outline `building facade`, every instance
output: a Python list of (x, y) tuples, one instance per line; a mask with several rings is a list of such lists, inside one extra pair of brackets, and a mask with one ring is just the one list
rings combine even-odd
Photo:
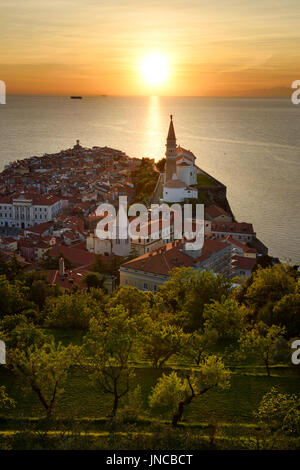
[(43, 195), (37, 193), (27, 194), (21, 193), (18, 195), (13, 195), (0, 198), (0, 227), (14, 227), (22, 229), (45, 222), (53, 220), (55, 216), (61, 212), (62, 208), (62, 202), (60, 198), (54, 195), (47, 194)]

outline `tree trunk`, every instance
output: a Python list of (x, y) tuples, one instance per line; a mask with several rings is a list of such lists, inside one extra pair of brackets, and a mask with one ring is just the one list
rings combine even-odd
[(114, 402), (112, 412), (112, 416), (115, 417), (117, 411), (119, 398), (118, 394), (115, 394), (114, 397)]
[(266, 360), (265, 365), (266, 365), (266, 369), (268, 377), (270, 377), (270, 373), (269, 364), (268, 360)]
[(178, 405), (178, 412), (173, 415), (172, 424), (173, 427), (176, 427), (178, 423), (182, 418), (184, 410), (184, 401), (180, 401)]

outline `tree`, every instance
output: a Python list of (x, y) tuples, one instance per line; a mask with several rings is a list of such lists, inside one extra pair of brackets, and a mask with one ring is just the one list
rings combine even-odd
[(10, 409), (15, 407), (15, 401), (7, 395), (6, 391), (5, 386), (0, 386), (0, 411)]
[(247, 325), (246, 320), (248, 312), (245, 306), (240, 306), (233, 298), (224, 299), (224, 302), (215, 301), (211, 304), (206, 305), (204, 308), (204, 312), (203, 316), (204, 320), (204, 330), (214, 330), (218, 333), (218, 338), (224, 342), (230, 342), (238, 340), (242, 332), (245, 331)]
[(166, 158), (164, 158), (160, 159), (157, 163), (156, 161), (156, 165), (157, 169), (161, 172), (164, 172), (165, 168)]
[(161, 368), (172, 355), (180, 352), (185, 342), (185, 336), (181, 328), (174, 325), (169, 325), (162, 321), (150, 321), (148, 327), (142, 340), (142, 348), (146, 357), (151, 360), (153, 367), (157, 368)]
[(88, 290), (92, 288), (103, 288), (103, 285), (104, 279), (100, 279), (99, 275), (98, 273), (90, 272), (86, 274), (86, 275), (84, 278), (84, 282), (86, 285), (88, 289)]
[(0, 296), (1, 300), (0, 307), (0, 320), (6, 315), (21, 313), (23, 311), (35, 305), (31, 303), (28, 300), (29, 289), (23, 285), (20, 281), (15, 281), (14, 283), (10, 283), (4, 275), (0, 275)]
[(114, 276), (118, 278), (119, 274), (120, 265), (124, 262), (123, 258), (119, 256), (115, 256), (108, 257), (104, 262), (103, 260), (103, 256), (97, 254), (95, 262), (93, 263), (92, 268), (93, 272), (94, 272), (106, 275)]
[(231, 281), (220, 275), (216, 275), (209, 271), (194, 270), (193, 268), (177, 268), (172, 271), (170, 278), (160, 287), (158, 295), (161, 297), (166, 311), (173, 313), (175, 322), (187, 331), (193, 331), (204, 325), (203, 314), (204, 306), (216, 300), (222, 301), (223, 296), (227, 297), (230, 291)]
[(137, 334), (137, 327), (136, 320), (129, 317), (128, 313), (123, 307), (119, 306), (118, 308), (112, 308), (108, 311), (106, 316), (100, 318), (92, 318), (90, 322), (90, 327), (87, 335), (85, 338), (85, 346), (88, 359), (86, 366), (93, 384), (99, 390), (105, 393), (113, 396), (113, 405), (111, 415), (115, 417), (119, 404), (119, 400), (128, 393), (133, 375), (133, 369), (129, 363), (129, 355), (132, 349), (133, 343)]
[(259, 405), (257, 412), (254, 413), (256, 417), (261, 422), (273, 431), (280, 430), (300, 436), (300, 397), (294, 394), (286, 394), (280, 393), (274, 386), (270, 391), (264, 395)]
[(295, 292), (286, 295), (283, 297), (274, 305), (272, 315), (272, 320), (274, 324), (280, 325), (285, 327), (288, 337), (294, 337), (298, 335), (300, 330), (300, 292)]
[[(253, 283), (249, 286), (245, 295), (245, 299), (248, 305), (253, 308), (256, 315), (258, 315), (260, 311), (263, 307), (269, 306), (269, 310), (272, 310), (274, 303), (281, 299), (284, 296), (294, 291), (295, 287), (295, 271), (289, 266), (285, 264), (279, 264), (272, 267), (264, 268), (266, 269), (260, 268), (253, 274)], [(263, 315), (266, 315), (266, 310)], [(262, 317), (259, 318), (264, 321)]]
[(129, 286), (119, 288), (115, 293), (114, 293), (109, 302), (108, 305), (113, 308), (119, 306), (119, 305), (125, 308), (128, 312), (129, 316), (141, 316), (143, 312), (145, 312), (152, 302), (153, 293), (149, 292), (145, 292), (135, 287)]
[(182, 350), (182, 354), (190, 360), (192, 360), (198, 367), (200, 364), (200, 362), (204, 360), (205, 356), (209, 354), (214, 346), (217, 342), (218, 338), (218, 333), (216, 329), (211, 328), (204, 331), (200, 329), (187, 336), (187, 339)]
[(49, 337), (44, 331), (40, 329), (35, 327), (35, 325), (22, 315), (12, 315), (10, 316), (6, 316), (1, 322), (0, 327), (0, 331), (8, 347), (11, 349), (15, 348), (24, 349), (24, 350), (35, 344), (38, 347), (48, 342)]
[(201, 364), (199, 373), (185, 376), (184, 378), (180, 378), (174, 370), (168, 375), (164, 374), (159, 378), (157, 383), (153, 389), (149, 399), (150, 408), (167, 409), (172, 413), (172, 424), (175, 428), (182, 417), (184, 412), (185, 406), (189, 405), (196, 397), (201, 396), (213, 389), (218, 388), (224, 389), (229, 387), (230, 383), (230, 371), (226, 368), (221, 360), (215, 356), (210, 356)]
[(239, 342), (239, 353), (243, 358), (249, 354), (255, 357), (265, 365), (268, 377), (270, 375), (270, 364), (275, 361), (276, 357), (279, 353), (283, 345), (283, 337), (285, 333), (285, 328), (275, 325), (270, 327), (262, 322), (260, 322), (240, 337)]
[[(93, 292), (78, 291), (78, 292), (70, 294), (66, 293), (56, 298), (51, 298), (47, 299), (45, 311), (45, 324), (50, 327), (59, 328), (87, 329), (91, 318), (101, 310), (102, 305), (98, 298), (93, 295)], [(104, 299), (104, 294), (101, 295)]]
[(49, 418), (52, 414), (54, 406), (58, 396), (63, 390), (63, 385), (67, 377), (70, 368), (79, 353), (79, 348), (72, 345), (65, 347), (60, 344), (56, 345), (53, 337), (49, 337), (47, 342), (41, 345), (36, 343), (26, 348), (17, 348), (9, 352), (9, 362), (12, 366), (15, 373), (19, 376), (21, 385), (24, 389), (30, 388), (37, 396), (46, 412), (46, 417)]
[(30, 294), (29, 298), (36, 304), (37, 304), (40, 310), (44, 307), (47, 298), (48, 296), (56, 294), (55, 289), (54, 290), (52, 285), (51, 287), (48, 282), (44, 280), (40, 279), (38, 279), (33, 281), (31, 286), (30, 289)]
[(2, 253), (0, 253), (0, 275), (5, 275), (9, 281), (14, 281), (21, 273), (22, 275), (25, 265), (19, 261), (15, 255), (11, 258), (8, 262), (4, 260)]

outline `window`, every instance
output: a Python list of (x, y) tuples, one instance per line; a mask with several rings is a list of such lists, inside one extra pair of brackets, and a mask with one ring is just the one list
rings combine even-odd
[(148, 287), (147, 283), (144, 283), (143, 287), (144, 285), (144, 289), (147, 289)]

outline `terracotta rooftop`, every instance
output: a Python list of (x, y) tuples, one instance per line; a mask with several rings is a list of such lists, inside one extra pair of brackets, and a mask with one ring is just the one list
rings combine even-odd
[(201, 256), (197, 258), (193, 258), (183, 251), (184, 242), (179, 240), (169, 243), (158, 249), (145, 254), (133, 260), (124, 263), (121, 267), (167, 276), (171, 270), (177, 267), (191, 267), (196, 265), (196, 263), (201, 263), (215, 253), (224, 249), (224, 242), (213, 240), (205, 239)]
[(234, 256), (233, 259), (233, 264), (234, 268), (242, 269), (247, 270), (252, 270), (255, 266), (257, 262), (256, 258), (250, 258), (238, 256)]
[(211, 226), (211, 230), (213, 231), (220, 232), (228, 232), (244, 234), (255, 234), (252, 224), (243, 222), (239, 223), (240, 222), (227, 222), (221, 221), (223, 222), (212, 222)]
[(216, 205), (211, 205), (207, 207), (205, 207), (205, 213), (209, 215), (212, 218), (219, 217), (217, 216), (223, 215), (230, 216), (224, 209)]
[(55, 257), (59, 256), (61, 254), (70, 261), (72, 265), (79, 267), (87, 266), (87, 267), (94, 263), (96, 259), (96, 255), (85, 250), (71, 246), (73, 247), (57, 244), (50, 248), (49, 252), (48, 252), (50, 256)]
[(50, 229), (53, 225), (53, 222), (46, 222), (30, 227), (26, 228), (25, 231), (34, 233), (39, 234), (41, 234), (45, 232)]
[(22, 200), (30, 200), (35, 205), (45, 205), (47, 206), (52, 205), (59, 201), (61, 199), (57, 196), (52, 194), (41, 194), (34, 192), (27, 193), (19, 192), (20, 193), (15, 193), (8, 196), (3, 196), (5, 197), (0, 198), (0, 204), (11, 204), (15, 201)]
[(169, 188), (187, 188), (187, 185), (185, 183), (178, 179), (168, 180), (164, 185), (164, 187)]

